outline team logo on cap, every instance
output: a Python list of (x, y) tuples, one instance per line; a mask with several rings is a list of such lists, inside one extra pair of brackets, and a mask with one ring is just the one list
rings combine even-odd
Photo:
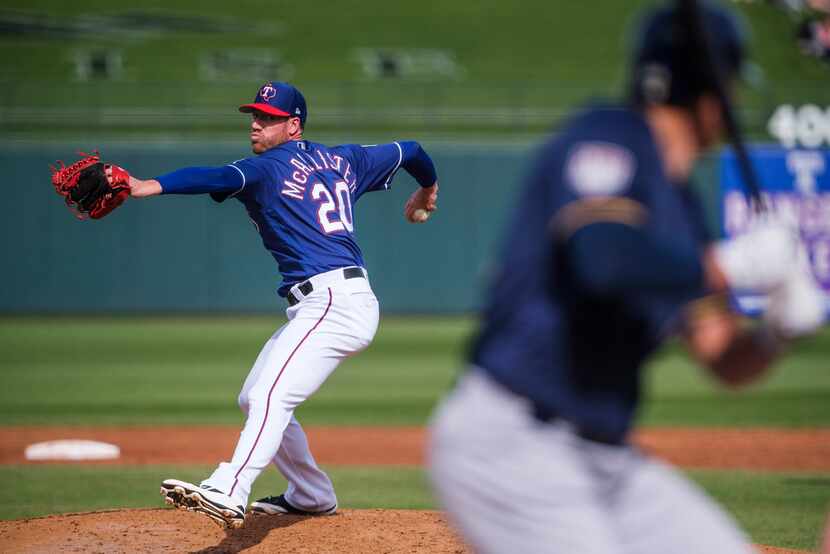
[(276, 89), (269, 83), (268, 83), (262, 87), (259, 92), (259, 95), (263, 100), (268, 101), (275, 97), (277, 93)]

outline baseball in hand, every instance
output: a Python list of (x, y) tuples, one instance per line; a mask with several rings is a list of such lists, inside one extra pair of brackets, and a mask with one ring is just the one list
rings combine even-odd
[(414, 222), (424, 222), (428, 219), (430, 215), (428, 211), (422, 208), (417, 208), (419, 209), (414, 210), (412, 217)]

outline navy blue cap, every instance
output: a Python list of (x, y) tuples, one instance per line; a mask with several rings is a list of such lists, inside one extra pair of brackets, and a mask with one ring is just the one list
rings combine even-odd
[[(675, 1), (648, 13), (639, 27), (632, 58), (633, 98), (639, 103), (652, 103), (687, 104), (705, 92), (714, 90), (716, 77), (700, 50), (699, 37), (690, 36), (690, 26), (676, 6)], [(747, 39), (744, 25), (733, 13), (713, 2), (700, 1), (701, 20), (711, 44), (711, 51), (725, 78), (738, 78), (745, 69)]]
[(239, 111), (243, 113), (250, 113), (254, 111), (259, 111), (271, 115), (291, 117), (299, 117), (304, 127), (307, 115), (306, 102), (301, 92), (295, 87), (287, 83), (271, 81), (263, 85), (258, 91), (253, 102), (239, 107)]

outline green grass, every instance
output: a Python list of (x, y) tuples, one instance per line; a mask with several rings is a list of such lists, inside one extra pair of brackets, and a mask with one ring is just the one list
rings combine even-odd
[[(202, 16), (227, 28), (241, 24), (246, 31), (208, 32), (185, 30), (128, 35), (100, 32), (110, 24), (98, 23), (92, 32), (76, 36), (8, 35), (0, 37), (0, 73), (4, 76), (0, 107), (36, 109), (81, 109), (81, 116), (46, 117), (52, 133), (71, 128), (153, 131), (212, 132), (236, 128), (232, 105), (253, 96), (254, 88), (271, 76), (253, 68), (217, 81), (203, 81), (199, 69), (203, 55), (227, 49), (263, 49), (294, 67), (290, 79), (302, 86), (309, 99), (313, 129), (382, 127), (405, 128), (411, 132), (462, 129), (485, 133), (498, 129), (502, 134), (546, 129), (555, 114), (523, 120), (518, 113), (524, 108), (564, 110), (589, 96), (616, 93), (623, 89), (631, 30), (625, 31), (641, 7), (655, 3), (648, 0), (550, 3), (542, 0), (525, 1), (519, 10), (513, 4), (492, 0), (476, 2), (433, 0), (416, 4), (347, 0), (330, 3), (310, 17), (287, 2), (275, 2), (264, 12), (256, 0), (227, 1), (154, 0), (141, 3), (141, 11), (164, 15)], [(793, 38), (795, 23), (774, 7), (756, 2), (738, 7), (751, 24), (753, 55), (766, 74), (767, 88), (746, 94), (752, 127), (761, 135), (772, 104), (783, 102), (827, 104), (827, 65), (801, 54)], [(463, 70), (455, 77), (436, 76), (406, 80), (369, 80), (363, 75), (354, 49), (365, 47), (403, 49), (433, 48), (448, 51)], [(118, 16), (133, 4), (90, 0), (68, 3), (57, 0), (5, 0), (4, 9), (49, 16), (67, 24), (88, 16)], [(123, 73), (117, 81), (75, 82), (73, 57), (76, 50), (120, 50), (123, 60)], [(404, 116), (473, 107), (486, 116), (443, 121), (405, 120)], [(34, 132), (37, 127), (27, 114), (4, 121), (6, 132)], [(123, 111), (126, 106), (170, 110), (163, 117), (133, 116)], [(505, 122), (487, 122), (485, 106), (508, 109)], [(375, 117), (383, 108), (391, 111), (393, 122)], [(314, 117), (327, 109), (340, 113), (336, 118)], [(99, 108), (116, 108), (110, 116), (102, 116)], [(190, 117), (185, 112), (190, 108), (204, 116)], [(345, 124), (337, 117), (356, 115)]]
[(740, 525), (748, 532), (755, 543), (782, 547), (812, 550), (818, 546), (820, 536), (830, 505), (830, 474), (766, 474), (762, 473), (706, 470), (689, 471), (690, 476), (734, 516)]
[[(43, 466), (0, 466), (0, 519), (15, 519), (57, 513), (124, 508), (163, 506), (157, 491), (159, 482), (168, 477), (199, 481), (213, 469), (207, 466)], [(823, 475), (799, 474), (773, 474), (708, 470), (691, 472), (691, 477), (733, 514), (755, 542), (783, 547), (810, 549), (816, 546), (826, 508), (830, 505), (830, 477)], [(339, 500), (343, 508), (437, 509), (423, 469), (411, 467), (335, 467), (327, 468), (337, 487)], [(255, 484), (252, 494), (254, 498), (282, 491), (285, 483), (275, 470), (265, 471)]]
[[(0, 424), (241, 424), (242, 416), (235, 404), (237, 393), (261, 345), (282, 322), (281, 318), (261, 316), (240, 317), (218, 316), (212, 317), (114, 317), (0, 318)], [(471, 318), (417, 318), (385, 317), (370, 349), (343, 363), (315, 396), (297, 411), (305, 424), (350, 425), (423, 425), (438, 399), (448, 390), (462, 365), (465, 344), (475, 325)], [(644, 425), (797, 426), (830, 426), (830, 373), (826, 359), (830, 348), (830, 332), (826, 332), (797, 346), (764, 381), (739, 393), (724, 391), (691, 364), (675, 345), (668, 346), (648, 368), (650, 394), (642, 412)]]
[[(235, 404), (236, 394), (261, 345), (282, 322), (281, 318), (261, 316), (163, 317), (98, 317), (2, 317), (0, 326), (0, 425), (31, 424), (242, 424), (242, 417)], [(372, 347), (341, 365), (321, 390), (297, 412), (304, 424), (347, 425), (424, 425), (438, 399), (449, 389), (462, 363), (465, 343), (475, 327), (472, 318), (385, 317)], [(646, 425), (830, 427), (830, 374), (826, 360), (830, 347), (830, 332), (826, 332), (799, 344), (765, 380), (740, 394), (724, 392), (689, 362), (676, 344), (670, 344), (649, 365), (647, 384), (650, 394), (642, 413)], [(11, 519), (63, 512), (161, 505), (156, 490), (159, 480), (171, 476), (198, 481), (213, 468), (205, 466), (37, 466), (0, 466), (0, 519)], [(826, 474), (773, 474), (727, 471), (694, 471), (689, 474), (732, 512), (756, 542), (800, 549), (813, 548), (830, 499), (830, 477)], [(331, 472), (344, 508), (436, 508), (421, 468), (331, 467)], [(268, 471), (255, 483), (254, 497), (282, 490), (284, 484), (274, 471)]]
[[(215, 318), (113, 318), (4, 319), (0, 323), (0, 348), (5, 353), (0, 362), (0, 424), (43, 423), (239, 423), (241, 419), (235, 397), (261, 346), (283, 320), (265, 317)], [(470, 325), (461, 320), (400, 320), (392, 318), (383, 322), (376, 341), (369, 351), (344, 363), (311, 403), (300, 412), (307, 423), (360, 424), (423, 424), (437, 398), (448, 388), (460, 359), (459, 350)]]
[(706, 373), (692, 363), (675, 344), (667, 347), (651, 362), (649, 369), (649, 399), (644, 405), (641, 422), (646, 425), (753, 426), (827, 426), (830, 422), (830, 374), (827, 355), (830, 350), (830, 333), (826, 330), (821, 334), (795, 345), (788, 354), (779, 360), (757, 384), (734, 391), (721, 387)]
[[(158, 491), (160, 480), (170, 477), (197, 482), (205, 478), (214, 468), (209, 466), (86, 466), (43, 465), (39, 466), (0, 466), (0, 519), (16, 519), (56, 513), (123, 508), (164, 506)], [(332, 467), (330, 474), (336, 485), (341, 506), (349, 508), (381, 508), (430, 509), (435, 507), (423, 470), (415, 467)], [(251, 500), (284, 491), (285, 481), (272, 467), (256, 481), (251, 496)], [(97, 492), (93, 495), (89, 493), (92, 488)]]

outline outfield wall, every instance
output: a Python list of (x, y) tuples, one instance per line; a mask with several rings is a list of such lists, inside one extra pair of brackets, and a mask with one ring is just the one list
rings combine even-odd
[[(0, 223), (3, 266), (0, 312), (237, 311), (266, 312), (283, 309), (286, 303), (275, 293), (280, 280), (274, 260), (263, 248), (241, 204), (231, 201), (218, 205), (205, 196), (190, 197), (174, 196), (129, 202), (105, 220), (79, 222), (72, 217), (50, 185), (48, 167), (55, 159), (73, 160), (73, 145), (40, 144), (4, 143), (0, 158), (0, 174), (4, 175), (5, 213)], [(441, 183), (440, 209), (426, 225), (407, 225), (402, 216), (402, 206), (416, 184), (404, 171), (397, 176), (392, 191), (367, 194), (355, 207), (356, 231), (374, 287), (385, 312), (458, 313), (477, 308), (490, 271), (497, 264), (498, 236), (513, 203), (517, 186), (533, 147), (425, 144), (438, 166)], [(171, 143), (104, 145), (107, 159), (116, 160), (140, 177), (149, 177), (187, 165), (218, 165), (248, 155), (244, 143)]]

